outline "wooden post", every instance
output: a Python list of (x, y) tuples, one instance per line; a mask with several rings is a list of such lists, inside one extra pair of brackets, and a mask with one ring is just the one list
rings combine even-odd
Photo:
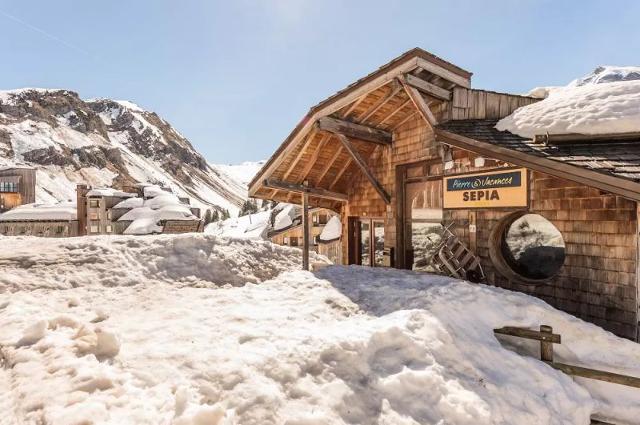
[[(553, 362), (553, 342), (549, 341), (541, 340), (540, 342), (540, 346), (541, 360), (548, 362)], [(553, 331), (552, 327), (547, 325), (540, 325), (540, 333), (547, 334), (552, 335)]]
[[(303, 238), (303, 270), (309, 270), (309, 236), (308, 197), (308, 193), (304, 192), (302, 195), (302, 210)], [(304, 184), (306, 187), (309, 183), (305, 180)]]

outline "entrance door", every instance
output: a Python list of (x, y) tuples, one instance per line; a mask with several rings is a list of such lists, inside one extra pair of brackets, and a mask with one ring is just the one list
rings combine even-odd
[(405, 167), (400, 176), (402, 187), (402, 209), (401, 214), (404, 251), (403, 266), (408, 269), (431, 272), (435, 271), (431, 265), (431, 259), (436, 253), (442, 238), (443, 230), (442, 192), (441, 161), (422, 163)]
[(349, 222), (350, 235), (349, 242), (349, 264), (354, 264), (372, 266), (383, 266), (384, 236), (384, 223), (382, 219), (372, 219), (356, 217), (350, 217)]

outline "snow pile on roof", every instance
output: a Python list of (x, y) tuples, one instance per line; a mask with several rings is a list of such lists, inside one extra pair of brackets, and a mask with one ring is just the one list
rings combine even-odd
[(143, 194), (145, 198), (151, 198), (169, 193), (171, 193), (172, 192), (168, 191), (157, 185), (145, 185), (143, 189)]
[(326, 224), (319, 236), (320, 240), (325, 241), (331, 241), (340, 238), (342, 233), (342, 224), (339, 216), (332, 216)]
[(16, 207), (0, 215), (0, 221), (44, 220), (61, 220), (65, 221), (72, 220), (77, 220), (77, 214), (76, 203), (72, 202), (61, 202), (54, 204), (27, 204)]
[(270, 211), (262, 211), (252, 214), (238, 217), (234, 217), (224, 220), (208, 224), (205, 228), (204, 233), (222, 237), (243, 238), (250, 238), (265, 239), (270, 225)]
[[(133, 221), (124, 231), (124, 234), (133, 235), (141, 235), (146, 234), (161, 233), (163, 229), (163, 221), (170, 220), (200, 220), (191, 211), (188, 206), (180, 202), (179, 198), (175, 195), (161, 190), (160, 192), (150, 191), (149, 193), (154, 195), (154, 197), (142, 201), (142, 206), (134, 207), (119, 218), (118, 221)], [(144, 187), (145, 193), (148, 187)]]
[(280, 207), (280, 212), (276, 215), (275, 220), (273, 226), (273, 230), (277, 231), (285, 229), (289, 227), (293, 224), (293, 219), (300, 213), (300, 209), (298, 206), (291, 204), (279, 204), (276, 208)]
[[(0, 274), (0, 284), (11, 293), (0, 292), (0, 340), (5, 360), (3, 394), (10, 411), (22, 422), (62, 423), (213, 424), (398, 424), (587, 424), (592, 413), (633, 424), (640, 413), (640, 397), (635, 389), (569, 377), (537, 360), (538, 344), (501, 345), (491, 330), (508, 325), (533, 327), (543, 323), (552, 325), (564, 340), (554, 348), (557, 360), (640, 376), (640, 346), (614, 336), (531, 297), (496, 288), (405, 271), (355, 267), (328, 267), (315, 274), (295, 270), (274, 277), (284, 267), (299, 267), (299, 251), (257, 240), (221, 240), (203, 235), (164, 235), (150, 238), (110, 237), (36, 241), (17, 237), (14, 247), (0, 247), (6, 273)], [(258, 274), (274, 278), (257, 285), (218, 287), (256, 279)]]
[(136, 196), (136, 194), (128, 192), (121, 191), (113, 188), (105, 187), (100, 187), (98, 188), (94, 188), (87, 192), (87, 196), (93, 196), (100, 197), (105, 196), (129, 198)]
[(139, 197), (132, 197), (127, 199), (126, 199), (116, 204), (113, 208), (135, 208), (142, 207), (144, 202), (144, 199)]
[(548, 96), (542, 101), (519, 108), (514, 113), (498, 122), (496, 126), (497, 130), (506, 130), (524, 137), (531, 138), (538, 134), (567, 134), (571, 133), (584, 134), (598, 134), (640, 132), (640, 68), (632, 67), (606, 67), (600, 72), (595, 72), (584, 78), (575, 81), (565, 87), (547, 90)]

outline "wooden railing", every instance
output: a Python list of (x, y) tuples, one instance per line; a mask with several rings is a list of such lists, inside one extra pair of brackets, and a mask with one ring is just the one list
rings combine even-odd
[(540, 359), (552, 367), (561, 371), (569, 375), (592, 379), (638, 388), (640, 388), (640, 378), (621, 374), (578, 366), (555, 362), (553, 358), (553, 344), (561, 344), (561, 335), (554, 334), (551, 326), (541, 325), (539, 331), (525, 328), (515, 327), (505, 327), (493, 330), (495, 334), (506, 335), (541, 341), (540, 342)]

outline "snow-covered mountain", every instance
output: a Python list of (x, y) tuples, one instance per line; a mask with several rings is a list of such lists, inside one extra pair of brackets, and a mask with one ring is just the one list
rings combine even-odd
[(237, 181), (237, 182), (246, 187), (261, 168), (266, 161), (262, 160), (260, 161), (247, 161), (240, 164), (229, 165), (227, 164), (212, 164), (212, 167), (226, 174)]
[(82, 100), (75, 92), (67, 90), (33, 89), (21, 89), (0, 92), (0, 167), (24, 164), (37, 168), (37, 186), (36, 195), (38, 202), (51, 202), (75, 199), (75, 183), (87, 183), (93, 186), (113, 186), (118, 188), (137, 182), (150, 182), (170, 187), (177, 195), (190, 197), (193, 204), (202, 208), (215, 207), (229, 209), (233, 214), (246, 198), (246, 187), (206, 161), (193, 147), (190, 142), (166, 121), (153, 112), (147, 111), (130, 102), (105, 99)]

